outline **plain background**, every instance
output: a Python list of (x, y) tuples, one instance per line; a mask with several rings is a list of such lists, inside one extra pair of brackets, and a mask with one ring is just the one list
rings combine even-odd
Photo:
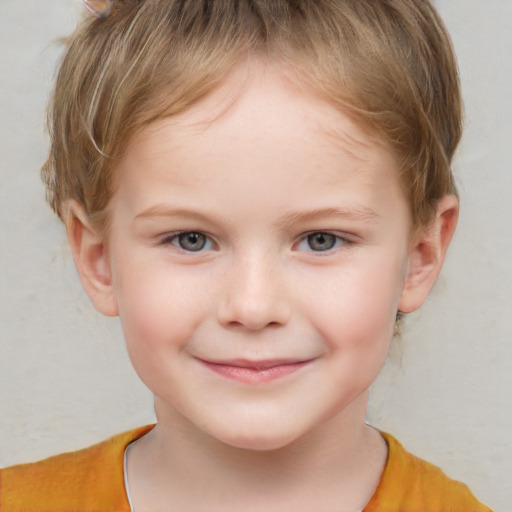
[[(402, 339), (396, 342), (389, 361), (372, 391), (372, 400), (368, 416), (371, 423), (396, 435), (408, 449), (442, 466), (449, 475), (467, 482), (479, 498), (497, 510), (508, 510), (512, 501), (512, 328), (510, 306), (512, 299), (512, 97), (512, 0), (437, 0), (436, 4), (451, 33), (459, 60), (466, 110), (466, 132), (454, 166), (461, 192), (462, 218), (443, 273), (425, 307), (408, 319)], [(34, 460), (62, 451), (80, 448), (132, 427), (153, 422), (152, 399), (131, 368), (125, 352), (118, 321), (103, 318), (95, 312), (80, 287), (65, 241), (64, 229), (46, 205), (38, 171), (48, 151), (44, 125), (44, 111), (60, 50), (55, 40), (70, 33), (82, 9), (80, 0), (0, 0), (0, 84), (1, 240), (0, 263), (1, 290), (0, 399), (0, 466)]]

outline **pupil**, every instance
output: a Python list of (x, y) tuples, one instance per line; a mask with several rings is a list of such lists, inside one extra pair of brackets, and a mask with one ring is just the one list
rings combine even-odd
[(327, 233), (315, 233), (308, 236), (308, 243), (311, 249), (317, 251), (325, 251), (330, 249), (334, 247), (336, 239), (335, 236)]
[(206, 238), (203, 234), (191, 232), (189, 233), (184, 233), (179, 236), (179, 242), (181, 247), (186, 250), (191, 251), (197, 251), (202, 250), (206, 242)]

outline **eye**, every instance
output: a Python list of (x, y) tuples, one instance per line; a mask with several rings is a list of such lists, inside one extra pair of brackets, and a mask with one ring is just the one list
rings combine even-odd
[(169, 243), (187, 252), (197, 252), (205, 250), (210, 250), (214, 248), (214, 245), (211, 239), (206, 235), (202, 233), (193, 231), (183, 232), (173, 235), (165, 240), (164, 241), (165, 243)]
[(301, 239), (298, 245), (298, 249), (304, 251), (325, 252), (341, 246), (347, 242), (342, 238), (334, 234), (327, 232), (320, 231), (311, 233)]

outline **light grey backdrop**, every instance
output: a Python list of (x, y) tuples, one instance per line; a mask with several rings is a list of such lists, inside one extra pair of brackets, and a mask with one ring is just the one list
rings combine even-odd
[[(510, 509), (512, 501), (512, 329), (510, 307), (512, 296), (512, 85), (512, 0), (437, 0), (437, 6), (450, 29), (459, 59), (466, 109), (466, 131), (455, 165), (461, 193), (462, 217), (444, 272), (425, 307), (409, 319), (402, 342), (397, 344), (378, 382), (374, 385), (369, 416), (371, 423), (398, 436), (409, 449), (441, 466), (452, 476), (467, 482), (481, 499), (502, 512)], [(78, 284), (62, 227), (46, 205), (38, 174), (46, 155), (47, 138), (44, 134), (44, 110), (60, 49), (54, 40), (69, 33), (82, 8), (79, 0), (0, 0), (0, 122), (1, 222), (0, 466), (27, 461), (92, 444), (124, 429), (153, 421), (152, 400), (129, 366), (117, 320), (103, 319), (93, 310)]]

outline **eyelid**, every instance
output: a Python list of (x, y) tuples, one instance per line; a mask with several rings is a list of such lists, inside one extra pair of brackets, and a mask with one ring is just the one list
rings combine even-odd
[(318, 234), (322, 234), (332, 236), (337, 239), (335, 246), (329, 249), (316, 251), (310, 248), (308, 249), (299, 249), (299, 251), (313, 253), (319, 255), (326, 255), (331, 254), (337, 250), (341, 248), (354, 243), (354, 242), (348, 234), (337, 231), (335, 230), (320, 229), (316, 230), (312, 230), (302, 234), (294, 245), (297, 249), (300, 243), (306, 242), (308, 238), (312, 235)]
[[(308, 231), (300, 235), (297, 240), (293, 245), (294, 250), (298, 250), (302, 252), (306, 252), (315, 253), (319, 255), (327, 255), (341, 248), (354, 243), (353, 237), (346, 233), (334, 230), (322, 229), (317, 229)], [(191, 229), (183, 229), (165, 233), (159, 236), (157, 244), (161, 246), (167, 246), (171, 245), (184, 254), (198, 254), (218, 249), (218, 245), (213, 236), (201, 230)], [(307, 240), (310, 236), (315, 234), (323, 234), (335, 237), (337, 241), (335, 247), (328, 249), (315, 251), (314, 249), (299, 249), (298, 246)], [(174, 243), (179, 236), (188, 233), (194, 233), (204, 235), (206, 239), (206, 244), (211, 246), (197, 251), (186, 250)]]
[[(213, 250), (217, 248), (217, 244), (213, 238), (213, 237), (203, 231), (199, 230), (191, 229), (184, 229), (166, 233), (159, 237), (158, 245), (163, 246), (167, 246), (171, 245), (184, 254), (198, 254), (203, 253), (207, 251)], [(184, 249), (177, 244), (173, 243), (179, 236), (188, 233), (193, 233), (197, 234), (204, 235), (206, 239), (206, 244), (210, 243), (213, 248), (203, 248), (197, 251), (192, 251)]]

